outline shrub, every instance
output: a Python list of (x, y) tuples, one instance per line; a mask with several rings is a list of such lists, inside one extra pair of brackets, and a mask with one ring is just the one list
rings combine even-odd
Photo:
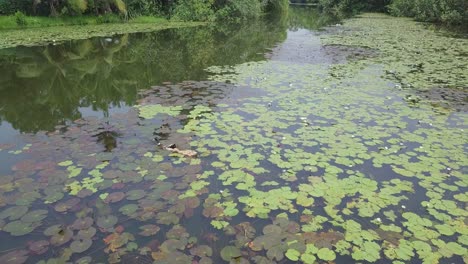
[(244, 0), (232, 0), (227, 3), (223, 8), (219, 9), (216, 13), (216, 20), (226, 22), (239, 22), (244, 20), (258, 18), (262, 11), (262, 7), (260, 1)]
[(174, 20), (191, 21), (211, 21), (215, 19), (213, 7), (214, 0), (181, 0), (175, 8), (173, 18)]
[(81, 15), (81, 14), (85, 12), (87, 8), (87, 4), (88, 4), (86, 0), (67, 0), (67, 3), (70, 10), (75, 14)]
[(98, 24), (115, 23), (122, 22), (121, 18), (119, 16), (111, 14), (112, 13), (107, 13), (103, 15), (99, 15), (96, 19), (96, 23)]
[(17, 11), (15, 14), (15, 20), (17, 25), (20, 26), (26, 26), (27, 24), (27, 22), (26, 15), (20, 11)]

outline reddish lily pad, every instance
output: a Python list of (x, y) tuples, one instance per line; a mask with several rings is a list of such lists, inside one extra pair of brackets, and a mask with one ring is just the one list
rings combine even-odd
[(37, 255), (40, 255), (44, 253), (48, 250), (50, 244), (49, 241), (45, 240), (38, 240), (40, 241), (36, 241), (29, 244), (29, 250), (33, 253)]
[(155, 235), (160, 229), (161, 228), (156, 225), (145, 225), (140, 227), (141, 231), (142, 230), (139, 234), (143, 236), (148, 236)]
[(14, 250), (4, 255), (0, 256), (0, 263), (5, 264), (21, 264), (25, 263), (28, 258), (28, 251), (26, 250)]
[(121, 201), (125, 196), (125, 193), (121, 192), (115, 192), (110, 194), (103, 200), (107, 203), (113, 203)]

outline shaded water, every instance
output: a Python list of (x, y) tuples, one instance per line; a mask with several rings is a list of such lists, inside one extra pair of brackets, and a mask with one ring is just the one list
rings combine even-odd
[[(386, 49), (346, 43), (355, 39), (339, 39), (344, 43), (333, 43), (334, 38), (356, 32), (356, 28), (336, 26), (319, 31), (324, 25), (337, 23), (312, 9), (292, 8), (287, 19), (261, 21), (240, 27), (201, 27), (78, 41), (54, 46), (0, 50), (0, 192), (0, 263), (66, 263), (235, 263), (338, 262), (431, 262), (462, 263), (467, 256), (467, 204), (466, 113), (463, 108), (440, 102), (427, 101), (394, 76), (403, 72), (398, 68), (389, 75)], [(454, 97), (464, 97), (466, 85), (462, 74), (455, 85)], [(362, 18), (384, 22), (388, 17), (371, 16)], [(357, 32), (366, 32), (366, 23)]]

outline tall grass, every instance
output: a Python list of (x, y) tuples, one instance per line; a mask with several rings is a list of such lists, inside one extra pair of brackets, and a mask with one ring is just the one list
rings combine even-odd
[[(4, 16), (0, 16), (0, 30), (10, 29), (25, 28), (52, 27), (59, 26), (82, 25), (95, 25), (107, 23), (122, 23), (124, 22), (121, 17), (116, 15), (109, 14), (104, 16), (85, 16), (55, 17), (25, 16), (21, 18), (24, 19), (24, 24), (20, 26), (17, 22), (17, 15)], [(132, 23), (161, 23), (166, 21), (166, 19), (160, 17), (146, 16), (140, 16), (132, 19), (127, 22)]]

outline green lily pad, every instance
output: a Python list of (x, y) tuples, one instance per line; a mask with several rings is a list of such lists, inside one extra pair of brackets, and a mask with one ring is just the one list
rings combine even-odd
[(48, 211), (46, 210), (36, 210), (29, 212), (22, 217), (21, 216), (21, 221), (29, 223), (39, 222), (47, 217)]
[(16, 220), (20, 218), (27, 213), (28, 209), (28, 207), (26, 206), (12, 206), (14, 207), (10, 207), (4, 210), (0, 213), (0, 219), (4, 219), (8, 218), (10, 220)]
[(64, 228), (60, 230), (59, 229), (58, 233), (53, 235), (50, 240), (50, 243), (55, 246), (60, 246), (65, 244), (70, 241), (73, 236), (73, 232), (69, 229), (68, 228)]
[(128, 192), (127, 193), (127, 200), (132, 200), (130, 201), (142, 199), (147, 194), (142, 190), (133, 190)]
[(65, 226), (58, 224), (49, 227), (45, 229), (44, 234), (44, 235), (49, 236), (57, 235), (58, 234), (65, 231), (64, 230), (67, 228)]
[(286, 253), (285, 254), (286, 257), (290, 260), (294, 261), (298, 261), (300, 256), (301, 256), (301, 253), (298, 251), (294, 249), (288, 249)]
[(10, 233), (13, 236), (22, 236), (31, 233), (35, 228), (30, 224), (32, 223), (27, 223), (20, 221), (16, 221), (6, 224), (3, 228), (3, 230)]
[(81, 238), (79, 239), (74, 241), (70, 244), (70, 248), (73, 252), (77, 253), (81, 253), (84, 252), (90, 248), (92, 244), (92, 240), (88, 238)]
[(335, 252), (327, 248), (321, 248), (317, 253), (317, 255), (320, 259), (328, 261), (333, 261), (336, 257), (336, 256)]
[(239, 257), (242, 255), (240, 249), (234, 246), (226, 246), (221, 250), (220, 254), (223, 260), (230, 262), (230, 261)]
[(100, 228), (107, 229), (111, 228), (118, 222), (118, 218), (112, 215), (108, 215), (110, 216), (102, 216), (97, 219), (97, 224)]
[(90, 239), (94, 237), (97, 231), (96, 228), (92, 227), (89, 227), (89, 228), (78, 231), (77, 237), (83, 238), (87, 238)]
[(137, 211), (139, 207), (135, 204), (128, 204), (123, 206), (118, 210), (120, 211), (118, 212), (122, 212), (121, 213), (128, 216), (131, 215)]
[(76, 230), (80, 230), (87, 229), (93, 225), (94, 221), (91, 217), (83, 217), (85, 218), (80, 218), (75, 220), (75, 222), (71, 225), (71, 229), (72, 228)]

